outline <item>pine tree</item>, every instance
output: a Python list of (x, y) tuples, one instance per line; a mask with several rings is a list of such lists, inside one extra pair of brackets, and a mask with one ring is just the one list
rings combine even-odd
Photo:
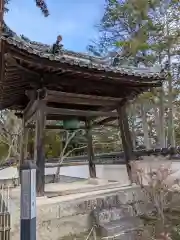
[[(158, 108), (158, 111), (152, 110), (152, 105), (150, 108), (151, 114), (155, 114), (158, 119), (154, 119), (154, 125), (165, 121), (165, 116), (167, 116), (168, 142), (169, 145), (174, 146), (175, 144), (173, 110), (173, 106), (174, 100), (177, 100), (179, 93), (177, 85), (177, 82), (179, 78), (179, 73), (176, 69), (176, 81), (175, 79), (173, 58), (178, 58), (180, 53), (178, 45), (180, 33), (179, 29), (180, 23), (179, 15), (180, 11), (180, 3), (176, 0), (154, 0), (150, 1), (142, 0), (128, 0), (124, 1), (114, 0), (107, 0), (104, 14), (99, 25), (99, 29), (101, 36), (99, 43), (101, 47), (104, 46), (108, 49), (116, 48), (119, 53), (121, 61), (115, 61), (119, 64), (125, 63), (137, 66), (139, 64), (146, 66), (152, 66), (155, 64), (160, 64), (165, 70), (168, 76), (167, 82), (165, 82), (165, 88), (154, 91), (151, 97), (158, 98), (153, 108)], [(160, 124), (159, 129), (156, 125), (156, 134), (159, 135), (158, 140), (161, 147), (165, 147), (165, 132), (166, 128), (164, 124)], [(149, 98), (148, 94), (145, 103), (148, 104)]]
[[(49, 16), (49, 11), (47, 7), (47, 5), (45, 1), (46, 0), (35, 0), (36, 5), (39, 9), (40, 8), (41, 11), (45, 17)], [(5, 8), (5, 12), (8, 12), (9, 10), (7, 5), (9, 4), (10, 0), (4, 0)]]

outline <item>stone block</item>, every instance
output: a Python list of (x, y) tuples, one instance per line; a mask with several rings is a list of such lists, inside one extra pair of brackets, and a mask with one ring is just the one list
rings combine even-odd
[(76, 215), (78, 216), (73, 216), (70, 218), (57, 218), (52, 220), (44, 221), (44, 219), (38, 218), (37, 225), (37, 239), (42, 240), (59, 240), (61, 236), (66, 236), (76, 234), (80, 234), (78, 233), (87, 231), (88, 221), (88, 215)]
[(106, 179), (94, 178), (89, 178), (88, 180), (88, 184), (99, 185), (107, 184), (110, 182)]
[(154, 205), (153, 207), (152, 203), (144, 202), (137, 202), (133, 204), (134, 214), (137, 216), (141, 216), (145, 214), (147, 215), (152, 213), (154, 210)]
[(125, 217), (127, 218), (122, 218), (122, 219), (117, 221), (113, 221), (109, 223), (103, 225), (99, 227), (98, 231), (98, 235), (100, 235), (100, 237), (116, 236), (121, 235), (121, 236), (125, 233), (132, 233), (133, 235), (134, 231), (137, 231), (143, 229), (143, 224), (141, 220), (135, 217)]
[[(89, 195), (85, 197), (73, 198), (68, 197), (65, 201), (65, 197), (47, 198), (41, 199), (37, 197), (37, 239), (42, 240), (58, 240), (66, 236), (86, 232), (92, 227), (91, 218), (89, 217), (91, 212), (96, 208), (102, 208), (112, 209), (116, 208), (118, 211), (111, 211), (111, 217), (114, 222), (121, 221), (117, 225), (114, 223), (112, 229), (105, 224), (109, 232), (117, 231), (122, 230), (124, 224), (127, 228), (131, 227), (126, 224), (125, 219), (131, 217), (133, 215), (133, 211), (132, 206), (128, 204), (128, 203), (133, 201), (132, 192), (139, 191), (137, 187), (131, 187), (129, 186), (108, 193), (104, 191), (93, 195), (89, 194)], [(19, 200), (19, 192), (13, 190), (13, 196), (11, 196), (13, 202), (16, 206), (12, 207), (12, 229), (11, 234), (13, 240), (19, 240), (19, 215), (20, 217), (19, 208), (20, 205)], [(125, 220), (122, 221), (122, 217)], [(140, 206), (137, 207), (141, 208)], [(124, 238), (126, 240), (128, 239)]]

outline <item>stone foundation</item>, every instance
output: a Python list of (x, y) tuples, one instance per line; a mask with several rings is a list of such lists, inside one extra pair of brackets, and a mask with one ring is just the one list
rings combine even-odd
[[(88, 196), (84, 197), (76, 195), (76, 196), (66, 196), (50, 198), (45, 197), (37, 199), (37, 240), (58, 240), (62, 239), (66, 236), (70, 236), (76, 234), (78, 235), (87, 232), (92, 226), (92, 220), (90, 216), (93, 209), (97, 207), (110, 207), (117, 206), (128, 207), (131, 215), (140, 215), (147, 212), (147, 207), (143, 203), (144, 196), (138, 186), (129, 187), (124, 187), (114, 190), (104, 191), (96, 191), (96, 193), (92, 193)], [(13, 240), (19, 240), (19, 206), (16, 206), (16, 212), (17, 213), (13, 212), (12, 227), (11, 235)]]

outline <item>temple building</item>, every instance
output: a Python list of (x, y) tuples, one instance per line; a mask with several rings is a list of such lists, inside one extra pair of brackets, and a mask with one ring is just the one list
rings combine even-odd
[(133, 150), (126, 111), (126, 105), (138, 95), (155, 87), (161, 87), (164, 76), (161, 72), (157, 72), (152, 68), (144, 68), (140, 69), (131, 67), (112, 66), (112, 61), (90, 56), (89, 55), (65, 50), (61, 44), (62, 37), (58, 36), (57, 41), (51, 46), (31, 41), (23, 36), (18, 36), (5, 25), (4, 26), (0, 44), (0, 65), (1, 69), (0, 74), (0, 109), (11, 109), (16, 111), (18, 116), (22, 118), (23, 125), (21, 149), (21, 164), (23, 163), (25, 147), (25, 137), (28, 127), (35, 126), (36, 138), (34, 150), (34, 160), (38, 166), (37, 179), (37, 191), (39, 195), (43, 195), (44, 191), (44, 176), (45, 162), (43, 141), (45, 128), (55, 128), (52, 126), (47, 126), (46, 120), (55, 120), (69, 122), (83, 121), (87, 132), (88, 146), (88, 154), (90, 177), (96, 177), (95, 165), (93, 159), (93, 151), (91, 130), (93, 126), (102, 125), (115, 119), (118, 119), (118, 123), (121, 133), (125, 159), (128, 171), (129, 177), (131, 177), (131, 171), (129, 161), (133, 160)]

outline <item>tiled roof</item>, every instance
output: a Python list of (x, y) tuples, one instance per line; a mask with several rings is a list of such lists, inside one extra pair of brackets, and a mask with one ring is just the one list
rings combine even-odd
[(122, 75), (135, 76), (142, 78), (148, 78), (156, 80), (163, 80), (165, 77), (161, 70), (156, 67), (152, 68), (141, 68), (122, 66), (113, 67), (111, 63), (113, 59), (108, 56), (104, 58), (93, 57), (86, 54), (81, 53), (77, 53), (67, 50), (61, 49), (58, 54), (52, 54), (52, 46), (45, 44), (40, 43), (33, 41), (31, 41), (23, 35), (19, 36), (10, 29), (4, 24), (4, 33), (1, 38), (9, 44), (15, 46), (20, 49), (24, 50), (30, 53), (30, 54), (34, 54), (40, 57), (55, 61), (59, 61), (61, 63), (67, 63), (67, 64), (90, 68), (95, 70), (99, 70), (101, 71), (118, 73)]

